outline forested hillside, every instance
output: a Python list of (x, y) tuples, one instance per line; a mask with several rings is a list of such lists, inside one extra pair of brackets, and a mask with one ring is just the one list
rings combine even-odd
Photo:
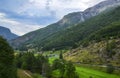
[[(120, 13), (119, 15), (120, 11), (120, 7), (117, 8), (111, 11), (106, 13), (106, 12), (92, 18), (84, 22), (72, 27), (65, 30), (59, 32), (54, 35), (50, 36), (50, 37), (45, 39), (40, 43), (36, 43), (35, 46), (39, 46), (39, 48), (43, 47), (44, 50), (49, 50), (54, 48), (57, 49), (62, 49), (73, 47), (73, 48), (78, 46), (82, 44), (86, 44), (88, 41), (90, 37), (90, 41), (91, 40), (97, 39), (96, 38), (97, 35), (98, 39), (102, 39), (104, 36), (104, 38), (108, 36), (110, 37), (113, 36), (119, 37), (119, 29)], [(91, 37), (89, 36), (94, 36), (95, 34), (95, 37)]]
[[(49, 25), (48, 26), (35, 31), (29, 33), (25, 35), (13, 40), (10, 42), (13, 47), (19, 49), (23, 50), (27, 50), (28, 48), (32, 48), (36, 47), (40, 49), (42, 48), (44, 50), (50, 50), (54, 48), (55, 49), (64, 49), (73, 48), (79, 46), (79, 44), (83, 43), (82, 39), (83, 40), (91, 34), (99, 29), (100, 29), (114, 22), (119, 20), (119, 8), (115, 10), (114, 9), (119, 6), (120, 2), (119, 0), (106, 0), (108, 1), (104, 1), (94, 6), (89, 8), (82, 12), (77, 12), (71, 13), (65, 16), (59, 21), (53, 24)], [(86, 43), (86, 41), (83, 42)], [(99, 16), (96, 16), (97, 15)], [(96, 17), (93, 17), (94, 16)]]

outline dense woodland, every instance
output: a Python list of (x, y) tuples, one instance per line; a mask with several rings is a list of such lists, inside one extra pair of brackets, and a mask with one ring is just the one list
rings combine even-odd
[(9, 45), (6, 40), (4, 40), (1, 36), (0, 38), (0, 78), (17, 78), (17, 71), (14, 61), (14, 51)]

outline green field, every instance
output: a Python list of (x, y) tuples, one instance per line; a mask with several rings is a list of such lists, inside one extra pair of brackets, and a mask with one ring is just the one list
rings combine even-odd
[(111, 74), (110, 74), (96, 70), (95, 70), (88, 68), (80, 67), (76, 67), (76, 70), (79, 75), (80, 78), (120, 78), (120, 76), (115, 75)]
[[(76, 71), (79, 75), (80, 78), (120, 78), (120, 76), (112, 74), (110, 74), (97, 70), (90, 68), (80, 66), (76, 66)], [(52, 65), (52, 62), (57, 58), (52, 57), (54, 58), (49, 58), (49, 61)], [(54, 76), (57, 77), (59, 77), (59, 75), (58, 71), (54, 71)], [(55, 76), (55, 75), (56, 75), (57, 76)]]
[[(80, 78), (120, 78), (120, 76), (112, 74), (110, 74), (96, 70), (88, 68), (81, 67), (77, 67), (76, 65), (76, 72), (78, 73), (79, 77)], [(54, 70), (52, 76), (56, 78), (59, 78), (60, 76), (60, 74), (58, 70), (55, 71)]]
[(56, 59), (58, 58), (50, 57), (49, 59), (49, 63), (52, 64), (55, 59)]

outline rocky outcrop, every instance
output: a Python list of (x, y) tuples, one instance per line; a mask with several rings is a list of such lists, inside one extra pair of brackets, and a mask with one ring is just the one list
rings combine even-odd
[(120, 6), (120, 0), (107, 0), (105, 1), (104, 1), (94, 6), (89, 8), (82, 12), (74, 12), (64, 16), (63, 19), (62, 19), (58, 22), (57, 22), (60, 26), (65, 27), (63, 26), (67, 27), (72, 25), (77, 24), (86, 20), (101, 13), (105, 11), (108, 11), (115, 8), (115, 7)]

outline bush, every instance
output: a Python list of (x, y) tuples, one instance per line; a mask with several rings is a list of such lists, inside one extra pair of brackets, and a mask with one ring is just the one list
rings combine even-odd
[(111, 65), (107, 65), (107, 71), (106, 69), (107, 73), (111, 73), (109, 74), (113, 73), (114, 69), (114, 67), (110, 64)]

